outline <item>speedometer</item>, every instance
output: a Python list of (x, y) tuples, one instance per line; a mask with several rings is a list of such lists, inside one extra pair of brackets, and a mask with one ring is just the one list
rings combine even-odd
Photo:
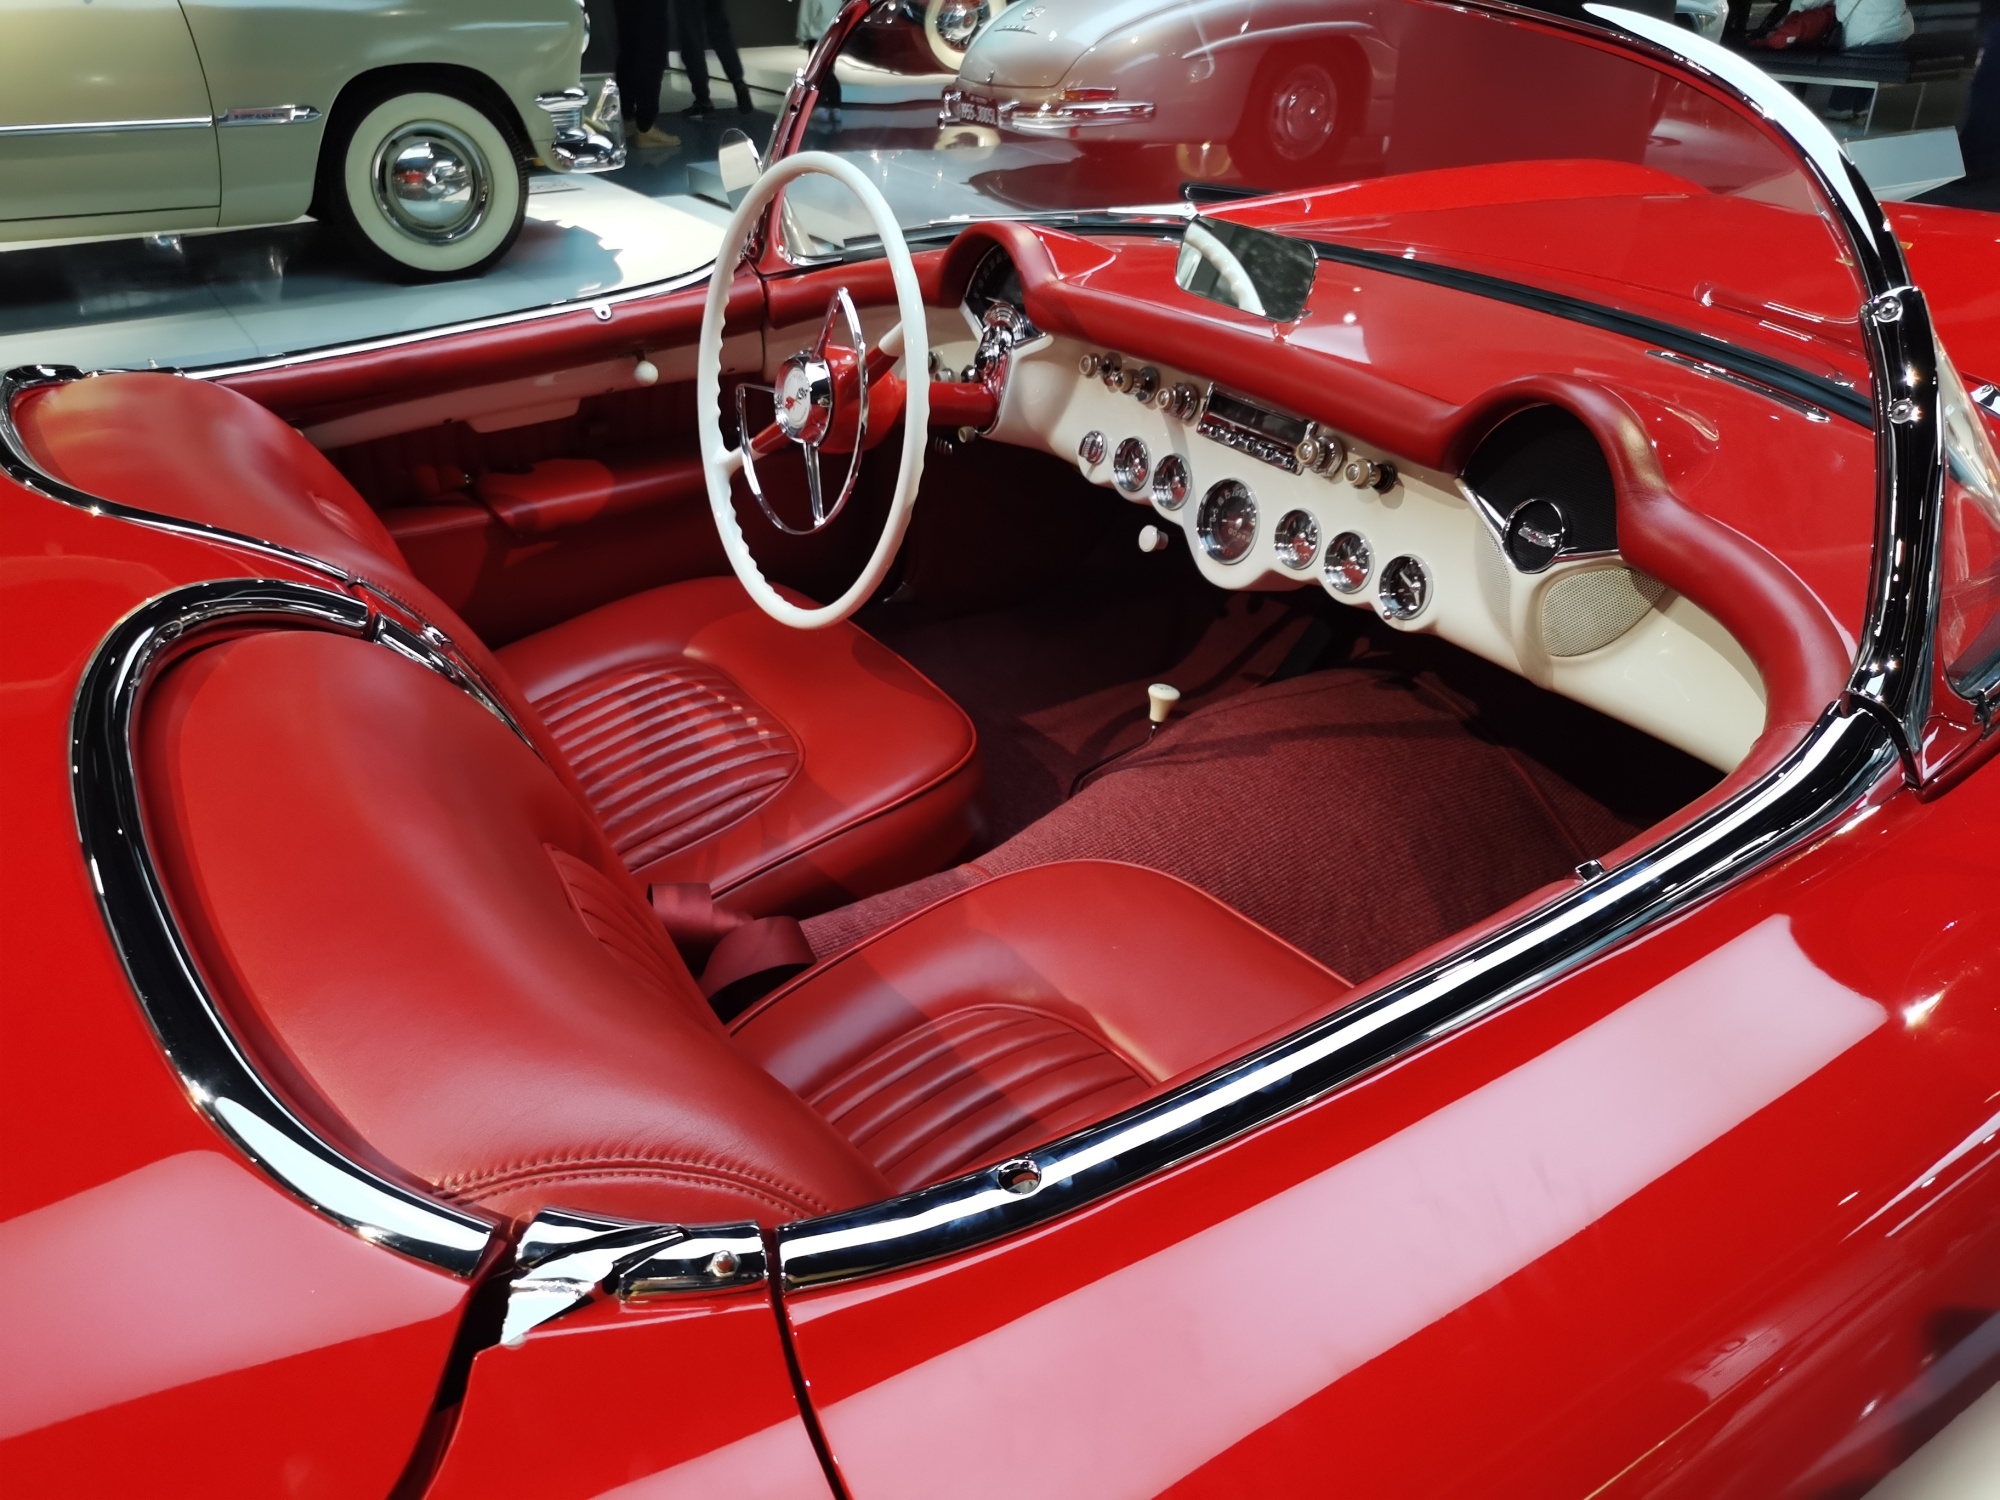
[(1205, 552), (1220, 563), (1235, 563), (1248, 554), (1255, 540), (1258, 516), (1256, 499), (1248, 486), (1237, 480), (1224, 480), (1211, 487), (1204, 496), (1197, 514), (1197, 535)]

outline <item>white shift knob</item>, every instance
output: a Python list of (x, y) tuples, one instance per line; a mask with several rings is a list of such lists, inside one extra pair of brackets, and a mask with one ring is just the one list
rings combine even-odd
[(643, 357), (637, 360), (633, 370), (634, 378), (640, 386), (652, 386), (658, 381), (660, 373), (655, 363)]
[(1149, 720), (1155, 727), (1166, 722), (1174, 706), (1181, 698), (1180, 691), (1172, 685), (1164, 683), (1156, 683), (1149, 686), (1147, 691), (1149, 703)]
[(1141, 528), (1137, 538), (1140, 551), (1148, 553), (1156, 553), (1165, 549), (1169, 543), (1168, 535), (1162, 528), (1150, 524)]

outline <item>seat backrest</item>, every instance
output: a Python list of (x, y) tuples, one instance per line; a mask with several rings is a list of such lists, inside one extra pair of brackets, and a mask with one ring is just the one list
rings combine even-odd
[(427, 669), (372, 643), (308, 630), (236, 637), (198, 650), (155, 682), (141, 711), (139, 746), (145, 823), (177, 912), (221, 1005), (271, 1081), (329, 1134), (458, 1198), (522, 1218), (547, 1205), (676, 1222), (785, 1221), (885, 1197), (883, 1177), (801, 1099), (734, 1050), (594, 819), (535, 756), (466, 693)]
[(245, 396), (207, 381), (154, 372), (119, 372), (29, 390), (16, 400), (12, 417), (31, 456), (46, 473), (92, 495), (158, 515), (215, 527), (301, 552), (366, 581), (448, 634), (568, 785), (581, 796), (572, 770), (524, 693), (470, 627), (413, 572), (381, 519), (330, 462), (293, 427)]

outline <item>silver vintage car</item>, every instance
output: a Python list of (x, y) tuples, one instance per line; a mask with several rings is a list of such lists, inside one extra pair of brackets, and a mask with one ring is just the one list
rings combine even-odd
[(413, 279), (477, 274), (507, 252), (524, 220), (527, 168), (537, 160), (556, 171), (603, 171), (622, 164), (624, 150), (615, 89), (590, 100), (578, 76), (589, 23), (576, 0), (0, 0), (0, 242), (43, 241), (288, 222), (308, 213), (337, 226), (357, 254), (387, 273)]

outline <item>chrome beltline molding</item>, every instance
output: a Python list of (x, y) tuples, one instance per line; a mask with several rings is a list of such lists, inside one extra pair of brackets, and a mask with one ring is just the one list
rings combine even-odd
[(126, 616), (102, 642), (82, 676), (72, 715), (72, 790), (79, 837), (100, 908), (141, 1007), (194, 1106), (268, 1175), (314, 1209), (370, 1240), (463, 1277), (480, 1269), (498, 1232), (497, 1224), (381, 1176), (356, 1162), (306, 1123), (266, 1085), (236, 1042), (177, 923), (144, 831), (135, 760), (135, 720), (148, 683), (176, 656), (227, 631), (312, 628), (377, 642), (452, 676), (393, 636), (401, 628), (349, 594), (295, 583), (238, 579), (185, 586), (153, 599)]
[(217, 123), (212, 115), (188, 117), (0, 125), (0, 138), (41, 137), (74, 134), (114, 133), (168, 130), (205, 129)]
[(1833, 824), (1899, 763), (1891, 738), (1874, 716), (1831, 710), (1779, 769), (1749, 790), (1624, 866), (1580, 885), (1514, 923), (1243, 1060), (1149, 1103), (1009, 1162), (869, 1208), (783, 1226), (778, 1232), (781, 1269), (788, 1287), (801, 1288), (878, 1272), (965, 1250), (1087, 1204), (1219, 1144), (1243, 1135), (1583, 964), (1641, 926), (1684, 907)]
[[(780, 1275), (793, 1289), (841, 1281), (970, 1249), (1087, 1204), (1211, 1147), (1245, 1134), (1579, 967), (1645, 924), (1687, 907), (1831, 826), (1899, 766), (1910, 774), (1929, 705), (1943, 466), (1935, 347), (1927, 308), (1879, 204), (1829, 132), (1774, 79), (1694, 34), (1619, 7), (1589, 5), (1622, 44), (1703, 80), (1751, 107), (1787, 138), (1838, 214), (1851, 244), (1863, 293), (1861, 327), (1870, 360), (1878, 462), (1877, 524), (1864, 636), (1847, 690), (1776, 770), (1726, 803), (1619, 868), (1580, 885), (1453, 955), (1375, 991), (1260, 1053), (1024, 1157), (880, 1205), (785, 1226), (778, 1231)], [(1530, 17), (1541, 26), (1584, 26), (1488, 0), (1458, 0), (1468, 7)]]

